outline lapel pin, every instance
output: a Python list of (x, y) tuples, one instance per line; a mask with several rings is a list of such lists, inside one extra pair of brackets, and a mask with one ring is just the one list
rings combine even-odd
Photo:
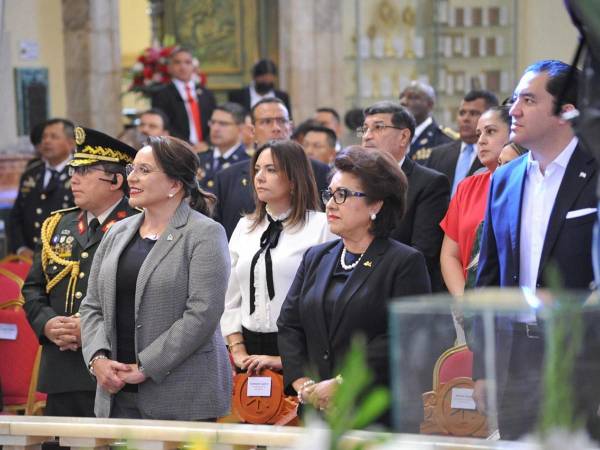
[(367, 267), (371, 268), (372, 266), (372, 262), (369, 260), (366, 261), (362, 264), (366, 267)]
[(246, 186), (248, 182), (246, 178), (243, 178), (241, 181), (242, 185), (245, 186)]
[(580, 172), (579, 175), (580, 178), (585, 178), (587, 177), (587, 173), (583, 172)]
[(170, 241), (174, 240), (173, 239), (173, 235), (171, 234), (170, 234), (167, 236), (167, 240)]

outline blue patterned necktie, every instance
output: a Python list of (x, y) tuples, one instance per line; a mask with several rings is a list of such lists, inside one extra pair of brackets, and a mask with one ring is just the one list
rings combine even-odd
[(456, 167), (454, 179), (452, 189), (452, 196), (454, 196), (458, 185), (467, 175), (469, 171), (471, 165), (472, 157), (474, 150), (473, 144), (467, 144), (463, 150), (460, 154)]

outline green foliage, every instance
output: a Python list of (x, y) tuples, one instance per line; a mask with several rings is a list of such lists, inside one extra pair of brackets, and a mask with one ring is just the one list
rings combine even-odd
[(573, 383), (575, 360), (581, 348), (583, 331), (582, 308), (580, 300), (563, 289), (559, 271), (553, 266), (548, 268), (549, 275), (547, 281), (555, 301), (546, 319), (545, 359), (543, 375), (543, 402), (539, 430), (542, 436), (547, 436), (553, 430), (560, 429), (573, 431), (581, 427), (581, 423), (575, 416), (575, 396)]
[[(366, 361), (366, 345), (364, 339), (357, 338), (353, 340), (351, 349), (347, 355), (340, 371), (344, 381), (337, 389), (332, 400), (332, 405), (326, 413), (326, 419), (331, 429), (330, 442), (330, 449), (335, 450), (339, 448), (340, 441), (346, 432), (353, 429), (361, 429), (370, 424), (389, 408), (390, 400), (390, 394), (388, 389), (384, 387), (377, 387), (370, 389), (373, 377)], [(365, 444), (361, 444), (354, 449), (362, 448)]]

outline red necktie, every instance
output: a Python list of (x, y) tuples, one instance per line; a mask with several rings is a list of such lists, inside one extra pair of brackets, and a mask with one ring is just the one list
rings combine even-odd
[(198, 104), (195, 98), (191, 91), (188, 83), (186, 83), (185, 86), (187, 98), (190, 108), (192, 115), (193, 121), (197, 132), (198, 142), (203, 142), (203, 136), (201, 122), (201, 112)]

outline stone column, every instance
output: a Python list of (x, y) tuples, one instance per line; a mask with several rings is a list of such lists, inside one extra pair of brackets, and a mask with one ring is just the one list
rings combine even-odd
[(65, 64), (67, 95), (67, 114), (75, 123), (101, 130), (107, 134), (116, 135), (122, 130), (120, 93), (121, 87), (121, 75), (119, 31), (118, 0), (62, 0), (63, 26), (63, 34), (65, 49)]
[(279, 7), (280, 19), (280, 68), (279, 81), (283, 89), (288, 91), (291, 97), (294, 119), (296, 123), (311, 117), (317, 107), (333, 107), (343, 115), (344, 111), (344, 61), (342, 31), (342, 14), (343, 0), (280, 0)]

